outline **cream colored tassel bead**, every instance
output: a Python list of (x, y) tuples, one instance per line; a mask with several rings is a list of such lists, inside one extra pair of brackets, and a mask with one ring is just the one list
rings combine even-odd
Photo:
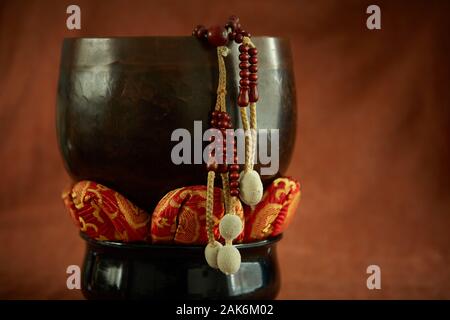
[(218, 254), (219, 250), (223, 247), (221, 243), (217, 241), (214, 241), (214, 243), (208, 243), (208, 244), (205, 248), (204, 255), (205, 253), (205, 258), (209, 266), (216, 269), (218, 268)]
[(246, 172), (245, 171), (241, 172), (240, 179), (239, 178), (240, 186), (240, 197), (243, 202), (248, 205), (252, 206), (258, 204), (261, 200), (263, 193), (263, 186), (259, 174), (254, 170), (250, 170)]
[(220, 233), (222, 237), (226, 240), (233, 240), (242, 232), (243, 226), (241, 219), (239, 216), (232, 214), (226, 214), (221, 220), (219, 226)]
[(227, 275), (236, 273), (239, 270), (241, 262), (241, 256), (237, 248), (232, 245), (225, 245), (219, 249), (217, 259), (217, 263), (220, 270)]

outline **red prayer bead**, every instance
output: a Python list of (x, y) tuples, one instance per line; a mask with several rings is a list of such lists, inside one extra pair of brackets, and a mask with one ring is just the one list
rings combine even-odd
[(251, 73), (257, 73), (258, 69), (258, 66), (256, 65), (250, 65), (249, 70)]
[(227, 127), (228, 121), (224, 120), (220, 121), (217, 122), (217, 127), (220, 129), (225, 128)]
[(239, 182), (237, 181), (234, 181), (230, 182), (230, 188), (234, 188), (232, 189), (237, 188), (239, 187)]
[(249, 62), (248, 61), (244, 61), (239, 64), (239, 68), (243, 70), (249, 69), (250, 65), (251, 66)]
[(239, 73), (240, 77), (243, 78), (248, 78), (250, 74), (251, 73), (247, 70), (241, 70)]
[(248, 51), (248, 47), (242, 44), (242, 45), (239, 46), (239, 51), (242, 53), (246, 53)]
[(230, 170), (233, 171), (238, 171), (239, 169), (239, 165), (237, 164), (234, 164), (230, 165)]
[(225, 164), (221, 164), (218, 166), (218, 170), (220, 173), (224, 173), (228, 172), (228, 166)]
[(244, 87), (241, 87), (240, 90), (238, 98), (238, 104), (240, 107), (244, 107), (248, 106), (249, 102), (249, 92), (248, 88)]
[(243, 39), (243, 35), (239, 33), (237, 34), (236, 34), (235, 38), (235, 42), (238, 43), (242, 43)]
[(230, 29), (233, 31), (235, 31), (237, 26), (238, 22), (234, 21), (229, 21), (225, 26), (225, 28)]
[(251, 56), (249, 60), (250, 63), (253, 64), (257, 64), (258, 62), (258, 58), (255, 56)]
[(248, 52), (250, 56), (255, 56), (259, 53), (258, 52), (257, 48), (250, 48), (248, 51)]
[(248, 31), (242, 30), (240, 32), (243, 36), (247, 37), (251, 37), (250, 33), (246, 32)]
[(203, 37), (206, 35), (207, 31), (205, 27), (206, 26), (201, 25), (197, 25), (194, 29), (192, 33), (192, 35), (198, 37), (198, 38)]
[(246, 78), (242, 79), (239, 81), (240, 86), (244, 87), (248, 87), (250, 83), (250, 80), (248, 79), (244, 79)]
[(249, 80), (252, 82), (256, 82), (258, 79), (258, 77), (256, 73), (253, 73), (249, 74)]
[(237, 196), (235, 197), (239, 196), (239, 190), (237, 189), (231, 189), (230, 191), (230, 195), (233, 196)]
[(239, 60), (242, 61), (248, 61), (250, 57), (249, 54), (245, 53), (241, 53), (239, 56)]
[(236, 181), (239, 179), (239, 173), (235, 172), (231, 172), (229, 177), (231, 180)]
[(208, 42), (212, 45), (217, 47), (226, 45), (228, 41), (228, 35), (227, 31), (224, 27), (218, 26), (214, 26), (209, 28), (207, 32), (207, 36)]
[(258, 91), (257, 86), (256, 84), (252, 84), (250, 85), (249, 96), (249, 102), (257, 102), (259, 98), (259, 94)]
[(202, 39), (200, 38), (205, 38), (207, 35), (207, 29), (205, 28), (203, 29), (201, 29), (197, 31), (196, 36), (197, 38)]

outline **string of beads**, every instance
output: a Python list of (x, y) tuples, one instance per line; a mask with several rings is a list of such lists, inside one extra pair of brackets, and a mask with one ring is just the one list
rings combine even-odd
[[(263, 188), (259, 175), (253, 168), (254, 149), (256, 145), (256, 103), (259, 99), (258, 86), (258, 51), (250, 38), (250, 34), (242, 29), (239, 19), (235, 16), (231, 16), (225, 26), (214, 26), (209, 28), (199, 25), (193, 30), (193, 35), (217, 48), (219, 71), (216, 106), (211, 115), (210, 126), (217, 131), (211, 138), (212, 145), (206, 167), (208, 172), (206, 210), (206, 225), (208, 236), (208, 244), (205, 249), (205, 257), (209, 265), (214, 268), (218, 268), (226, 274), (232, 274), (239, 270), (241, 259), (239, 251), (232, 245), (232, 241), (242, 232), (243, 226), (241, 219), (234, 212), (234, 201), (239, 201), (238, 196), (245, 203), (251, 206), (255, 205), (261, 200)], [(234, 134), (231, 118), (226, 109), (226, 71), (224, 58), (228, 53), (227, 43), (234, 40), (239, 46), (239, 78), (239, 92), (237, 100), (245, 133), (245, 170), (240, 174)], [(220, 234), (225, 240), (225, 246), (215, 240), (213, 230), (213, 203), (214, 181), (217, 172), (221, 174), (226, 214), (220, 219), (219, 228)], [(247, 116), (247, 108), (250, 104), (250, 122)], [(232, 162), (228, 161), (231, 156)]]

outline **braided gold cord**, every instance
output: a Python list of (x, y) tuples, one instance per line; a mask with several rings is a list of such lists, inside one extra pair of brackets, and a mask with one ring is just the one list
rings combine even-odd
[(253, 43), (249, 37), (245, 36), (243, 38), (242, 44), (243, 44), (251, 48), (256, 48), (256, 47)]
[(226, 110), (226, 69), (224, 60), (224, 56), (226, 56), (228, 52), (228, 48), (223, 46), (217, 48), (217, 52), (219, 72), (219, 77), (217, 93), (217, 97), (215, 109), (218, 110), (225, 112)]
[(214, 186), (215, 172), (213, 171), (209, 171), (208, 173), (207, 184), (207, 188), (206, 211), (206, 225), (207, 229), (208, 241), (211, 244), (213, 244), (215, 240), (214, 235), (213, 228), (214, 224), (213, 217), (213, 213), (214, 191)]
[(255, 154), (256, 150), (257, 140), (257, 122), (256, 103), (254, 102), (250, 104), (250, 125), (252, 138), (251, 149), (251, 155), (249, 165), (249, 170), (253, 170)]
[(232, 209), (230, 199), (230, 190), (228, 173), (221, 173), (222, 182), (223, 190), (224, 201), (225, 207), (225, 213), (230, 213), (230, 212)]
[(250, 169), (252, 145), (252, 141), (251, 132), (249, 131), (250, 127), (249, 121), (247, 115), (247, 108), (239, 107), (245, 136), (245, 165), (244, 170), (247, 171)]

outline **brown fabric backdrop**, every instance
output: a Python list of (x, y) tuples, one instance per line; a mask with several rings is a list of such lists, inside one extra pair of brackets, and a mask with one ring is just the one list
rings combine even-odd
[[(290, 171), (303, 185), (303, 200), (297, 216), (280, 245), (280, 256), (283, 280), (280, 298), (450, 298), (450, 195), (450, 164), (449, 21), (445, 19), (450, 10), (448, 1), (234, 1), (162, 1), (1, 1), (0, 7), (0, 164), (2, 181), (0, 187), (0, 298), (81, 298), (80, 292), (66, 290), (66, 266), (81, 263), (84, 247), (60, 200), (60, 191), (69, 182), (56, 146), (54, 115), (61, 42), (64, 37), (86, 36), (169, 35), (187, 35), (196, 23), (212, 24), (224, 21), (230, 13), (238, 14), (253, 34), (286, 36), (292, 40), (298, 97), (298, 136)], [(365, 26), (367, 6), (374, 2), (382, 8), (382, 31), (369, 31)], [(82, 12), (82, 31), (66, 30), (66, 7), (73, 3), (80, 5)], [(366, 267), (371, 264), (380, 265), (382, 272), (382, 290), (369, 291), (366, 287)]]

